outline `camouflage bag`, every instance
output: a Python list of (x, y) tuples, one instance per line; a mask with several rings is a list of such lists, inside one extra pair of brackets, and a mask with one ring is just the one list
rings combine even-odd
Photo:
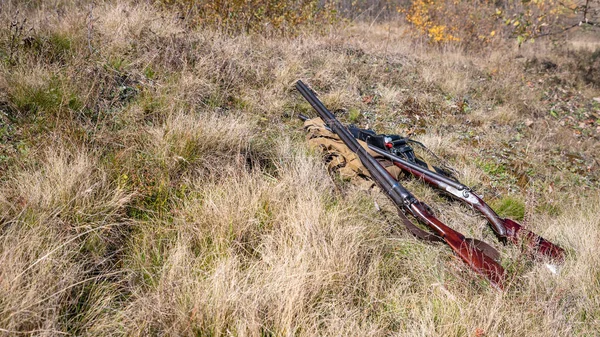
[[(311, 147), (316, 148), (320, 148), (324, 152), (329, 172), (338, 172), (341, 178), (350, 180), (355, 184), (363, 188), (369, 189), (375, 185), (370, 178), (370, 174), (362, 164), (360, 160), (343, 142), (336, 134), (327, 129), (323, 121), (319, 118), (315, 118), (304, 121), (304, 128), (307, 132), (307, 139)], [(389, 160), (369, 149), (365, 142), (358, 140), (359, 144), (366, 149), (368, 153), (381, 163), (384, 167), (394, 178), (399, 179), (403, 175), (402, 171)]]

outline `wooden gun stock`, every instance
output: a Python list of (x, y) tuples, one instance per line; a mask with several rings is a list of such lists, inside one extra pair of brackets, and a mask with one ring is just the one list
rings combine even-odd
[(503, 285), (504, 270), (495, 260), (488, 256), (482, 251), (476, 247), (460, 233), (447, 226), (440, 221), (428, 212), (426, 208), (421, 203), (411, 205), (411, 212), (419, 219), (435, 231), (438, 235), (442, 237), (445, 241), (459, 257), (473, 269), (488, 279), (501, 290)]
[(446, 177), (441, 176), (434, 172), (419, 167), (415, 169), (415, 165), (375, 147), (370, 147), (371, 150), (383, 155), (394, 162), (394, 164), (406, 172), (434, 187), (439, 189), (464, 202), (472, 206), (479, 211), (487, 218), (495, 232), (502, 239), (507, 239), (514, 243), (522, 241), (529, 247), (540, 254), (551, 258), (560, 261), (564, 260), (565, 253), (563, 249), (533, 232), (526, 229), (518, 223), (510, 219), (502, 218), (486, 203), (466, 186), (456, 182), (448, 182)]

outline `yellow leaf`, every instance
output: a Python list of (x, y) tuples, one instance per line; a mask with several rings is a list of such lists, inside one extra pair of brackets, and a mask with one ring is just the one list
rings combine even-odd
[(494, 34), (497, 32), (493, 31), (490, 33), (490, 37), (491, 35), (492, 37), (496, 35)]

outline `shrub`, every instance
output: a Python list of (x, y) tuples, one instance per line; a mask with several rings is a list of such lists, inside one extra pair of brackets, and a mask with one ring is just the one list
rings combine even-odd
[(412, 2), (411, 6), (406, 12), (406, 20), (413, 25), (417, 33), (425, 35), (432, 41), (435, 42), (459, 41), (461, 39), (451, 33), (450, 30), (454, 31), (454, 28), (450, 28), (438, 18), (438, 12), (444, 11), (444, 3), (431, 0), (417, 0)]
[(564, 2), (551, 0), (518, 1), (514, 0), (494, 1), (485, 0), (467, 1), (445, 0), (416, 0), (411, 2), (409, 8), (398, 10), (405, 13), (407, 21), (412, 24), (414, 34), (426, 36), (433, 43), (455, 42), (460, 41), (464, 44), (470, 45), (475, 44), (484, 45), (492, 40), (497, 36), (516, 37), (519, 43), (542, 36), (558, 34), (581, 24), (594, 25), (591, 13), (596, 13), (588, 2), (568, 1)]

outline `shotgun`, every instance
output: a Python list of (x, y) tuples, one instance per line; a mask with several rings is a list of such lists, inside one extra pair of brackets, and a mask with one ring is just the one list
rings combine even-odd
[[(508, 218), (502, 218), (484, 201), (467, 186), (443, 174), (438, 173), (440, 169), (431, 170), (422, 162), (418, 161), (414, 155), (410, 154), (412, 150), (406, 149), (406, 143), (398, 140), (406, 138), (395, 135), (378, 135), (371, 130), (360, 129), (350, 125), (349, 129), (354, 137), (366, 142), (370, 150), (388, 159), (405, 172), (448, 194), (452, 197), (460, 200), (476, 209), (487, 218), (492, 229), (501, 240), (517, 243), (522, 239), (528, 246), (540, 254), (559, 261), (564, 260), (565, 253), (563, 249), (533, 232), (526, 229), (518, 223)], [(300, 115), (300, 119), (305, 120), (309, 117)], [(398, 154), (403, 154), (401, 158)]]
[(468, 265), (476, 272), (489, 280), (491, 284), (499, 289), (503, 289), (504, 269), (491, 257), (486, 254), (463, 235), (447, 226), (429, 212), (426, 205), (420, 202), (407, 190), (375, 159), (363, 148), (349, 131), (336, 118), (300, 79), (296, 84), (296, 88), (301, 94), (317, 112), (321, 118), (332, 131), (337, 134), (347, 147), (356, 154), (362, 164), (368, 171), (374, 181), (395, 205), (401, 218), (405, 218), (404, 210), (408, 212), (421, 222), (427, 226), (440, 238)]

